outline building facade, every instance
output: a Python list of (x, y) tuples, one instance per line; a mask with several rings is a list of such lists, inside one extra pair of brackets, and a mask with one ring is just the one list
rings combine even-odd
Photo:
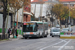
[(74, 8), (75, 8), (75, 0), (59, 0), (60, 3), (64, 4), (64, 6), (68, 6), (69, 8), (69, 5), (71, 9)]
[(24, 13), (23, 18), (23, 22), (27, 22), (31, 21), (31, 14), (32, 16), (31, 11), (31, 3), (30, 5), (31, 1), (31, 0), (28, 1), (29, 4), (25, 6), (24, 7)]
[[(34, 13), (36, 18), (40, 17), (40, 16), (45, 16), (45, 18), (48, 13), (51, 14), (51, 11), (50, 11), (52, 7), (52, 5), (56, 4), (56, 3), (58, 3), (59, 1), (58, 0), (41, 0), (41, 1), (40, 0), (34, 0), (31, 2), (31, 12), (34, 14)], [(42, 1), (42, 2), (41, 2)]]
[[(47, 21), (49, 22), (49, 24), (51, 24), (51, 21), (50, 21), (51, 10), (53, 5), (57, 4), (59, 2), (59, 0), (42, 0), (40, 1), (40, 0), (35, 0), (32, 2), (32, 4), (31, 4), (31, 12), (34, 13), (36, 18), (39, 18), (40, 21), (41, 17), (43, 17), (44, 16), (45, 19), (47, 19)], [(54, 21), (54, 25), (58, 23), (56, 21)], [(49, 16), (46, 15), (50, 14)], [(41, 2), (42, 1), (42, 2)], [(51, 16), (52, 17), (52, 16)], [(43, 20), (44, 20), (44, 19)]]

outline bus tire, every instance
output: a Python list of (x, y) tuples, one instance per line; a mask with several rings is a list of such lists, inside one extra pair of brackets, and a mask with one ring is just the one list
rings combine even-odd
[(53, 34), (52, 37), (54, 37)]
[(27, 39), (27, 37), (23, 37), (26, 39)]
[(42, 32), (42, 38), (44, 38), (44, 34)]
[(47, 37), (47, 36), (48, 35), (44, 36)]
[(49, 35), (52, 36), (52, 34)]
[(37, 38), (40, 38), (41, 37), (39, 32), (39, 37)]

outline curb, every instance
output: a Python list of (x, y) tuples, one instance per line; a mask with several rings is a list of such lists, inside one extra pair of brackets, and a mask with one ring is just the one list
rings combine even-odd
[(70, 36), (72, 37), (59, 37), (62, 39), (75, 39), (75, 36)]

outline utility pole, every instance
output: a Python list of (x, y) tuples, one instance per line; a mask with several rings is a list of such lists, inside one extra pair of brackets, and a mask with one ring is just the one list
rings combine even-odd
[(17, 29), (18, 27), (18, 10), (17, 12)]
[(69, 26), (70, 24), (70, 1), (69, 3)]
[(69, 30), (71, 30), (70, 18), (70, 1), (69, 4)]

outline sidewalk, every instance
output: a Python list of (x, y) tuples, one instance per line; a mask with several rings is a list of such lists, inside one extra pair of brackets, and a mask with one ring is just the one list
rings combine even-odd
[(9, 40), (18, 40), (22, 38), (24, 37), (22, 35), (18, 35), (17, 38), (13, 38), (13, 34), (12, 36), (11, 34)]
[(24, 37), (22, 35), (18, 35), (18, 37), (17, 38), (13, 38), (13, 34), (12, 36), (11, 34), (9, 39), (0, 40), (0, 42), (11, 41), (18, 40), (22, 38)]

